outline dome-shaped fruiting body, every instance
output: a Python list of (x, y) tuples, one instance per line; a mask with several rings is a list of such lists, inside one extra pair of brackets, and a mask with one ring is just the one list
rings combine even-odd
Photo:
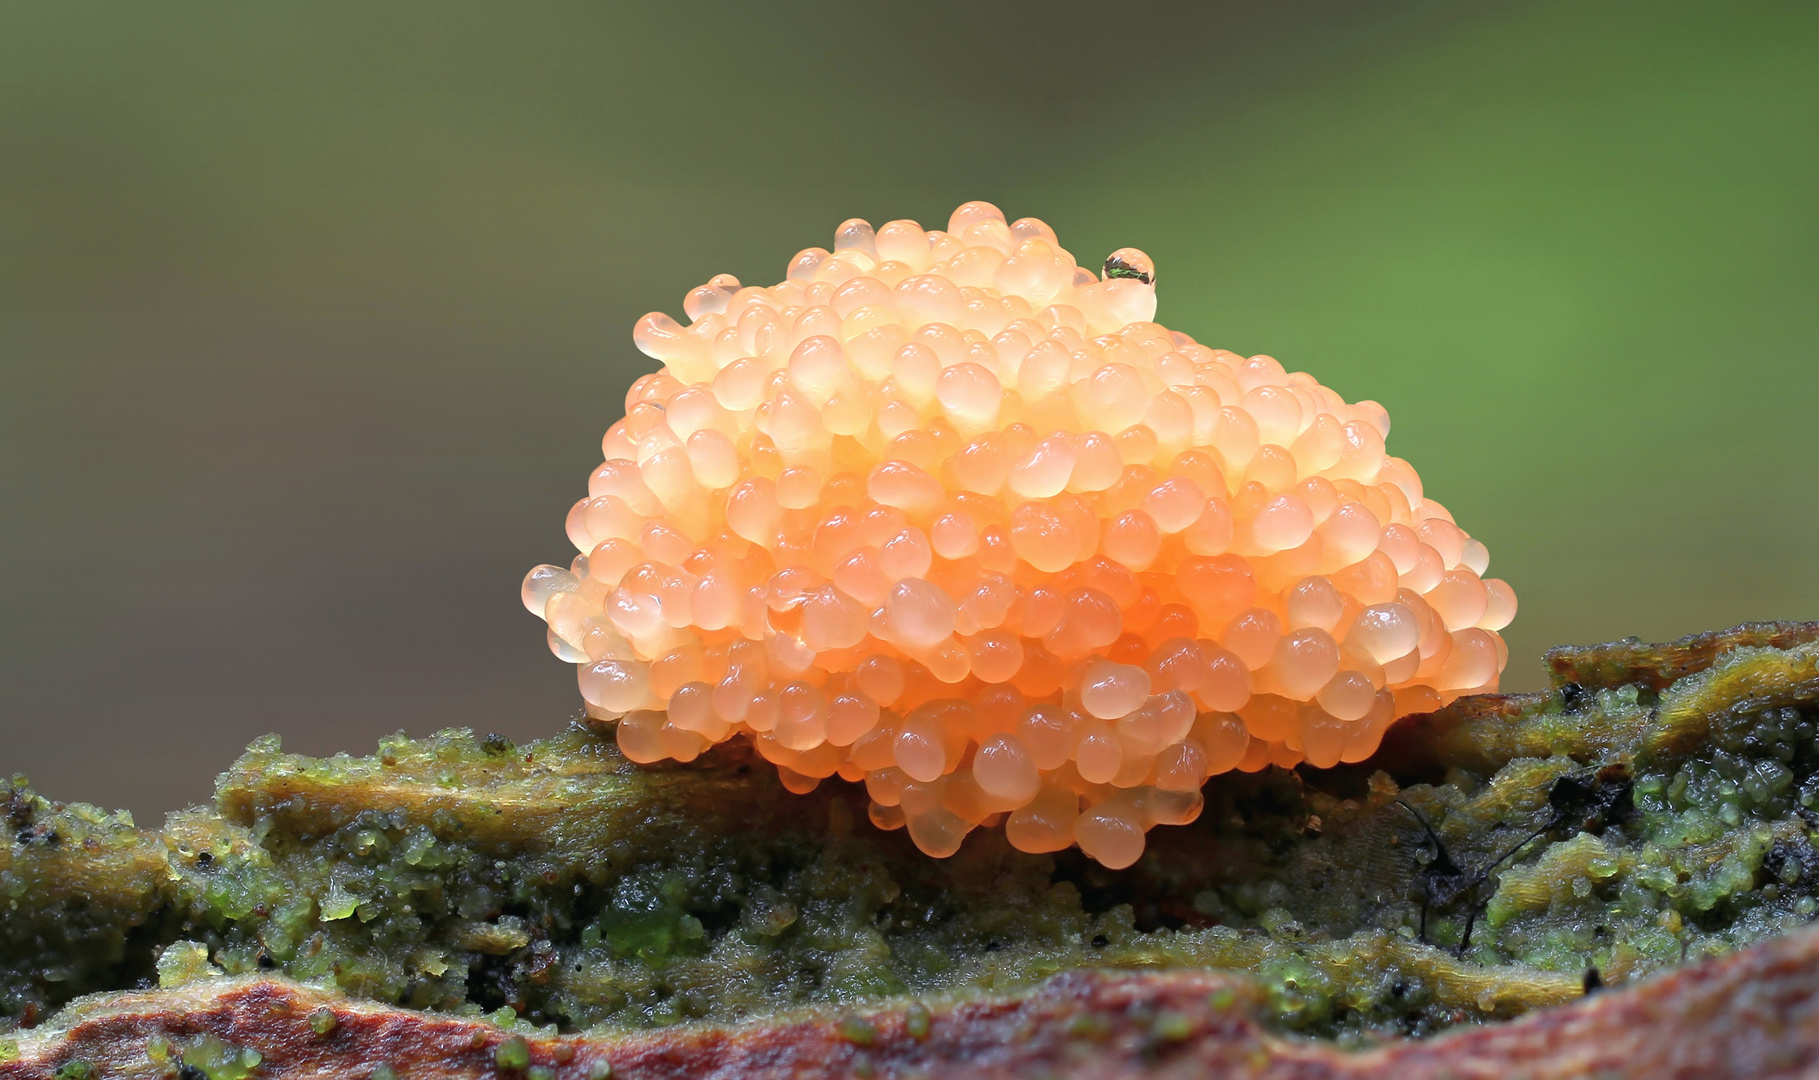
[(1106, 261), (1104, 278), (1078, 266), (1047, 225), (970, 202), (939, 232), (905, 221), (841, 224), (832, 251), (812, 247), (793, 258), (783, 283), (751, 288), (724, 274), (687, 294), (687, 326), (655, 312), (636, 324), (634, 342), (664, 368), (635, 382), (566, 530), (581, 554), (568, 569), (541, 565), (523, 583), (525, 605), (548, 622), (551, 649), (575, 664), (590, 715), (616, 720), (619, 745), (632, 761), (691, 760), (711, 744), (745, 734), (795, 792), (835, 774), (868, 785), (876, 825), (908, 830), (922, 851), (946, 857), (972, 828), (1002, 821), (1012, 845), (1036, 853), (1075, 845), (1111, 868), (1135, 861), (1150, 825), (1193, 820), (1209, 774), (1307, 762), (1324, 767), (1369, 756), (1394, 718), (1494, 687), (1508, 656), (1498, 633), (1516, 611), (1512, 589), (1484, 575), (1489, 555), (1384, 447), (1389, 417), (1374, 401), (1353, 403), (1277, 361), (1206, 348), (1155, 323), (1155, 269), (1143, 252), (1125, 248)]

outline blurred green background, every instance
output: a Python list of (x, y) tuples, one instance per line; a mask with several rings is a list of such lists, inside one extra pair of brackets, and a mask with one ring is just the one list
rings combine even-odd
[(1819, 62), (1819, 4), (1795, 3), (1297, 1), (1291, 3), (611, 6), (598, 4), (0, 5), (0, 769), (26, 771), (45, 794), (131, 808), (145, 820), (208, 795), (210, 780), (248, 739), (272, 730), (304, 752), (365, 751), (379, 733), (461, 724), (524, 738), (556, 729), (577, 705), (571, 669), (550, 656), (515, 590), (531, 564), (570, 557), (562, 526), (630, 380), (649, 366), (629, 344), (631, 322), (719, 271), (765, 282), (847, 216), (943, 223), (954, 204), (978, 197), (1050, 221), (1083, 263), (1133, 244), (1158, 261), (1162, 320), (1218, 347), (1269, 353), (1393, 414), (1392, 451), (1410, 459), (1521, 594), (1507, 687), (1538, 687), (1543, 647), (1635, 634), (1655, 640), (1750, 619), (1819, 617)]

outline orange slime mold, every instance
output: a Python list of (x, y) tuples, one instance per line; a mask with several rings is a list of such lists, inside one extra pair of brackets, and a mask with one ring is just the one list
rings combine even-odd
[(1389, 416), (1375, 401), (1353, 402), (1267, 356), (1239, 357), (1157, 324), (1153, 265), (1134, 248), (1113, 253), (1101, 276), (1078, 266), (1047, 225), (977, 201), (958, 208), (943, 232), (905, 221), (841, 224), (832, 250), (803, 250), (778, 285), (748, 288), (724, 274), (687, 294), (687, 327), (657, 312), (638, 321), (633, 340), (663, 368), (636, 381), (566, 531), (581, 553), (568, 569), (540, 565), (523, 582), (524, 604), (547, 622), (552, 651), (576, 665), (590, 716), (617, 721), (617, 742), (631, 761), (685, 760), (742, 733), (798, 793), (833, 775), (866, 783), (878, 827), (904, 828), (925, 853), (949, 856), (972, 828), (1003, 823), (1009, 842), (1027, 852), (1079, 848), (1113, 869), (1139, 858), (1149, 826), (1192, 821), (1206, 777), (1228, 770), (1363, 760), (1396, 718), (1495, 687), (1508, 655), (1499, 634), (1517, 608), (1509, 585), (1483, 576), (1489, 556), (1423, 488), (1412, 466), (1385, 453)]

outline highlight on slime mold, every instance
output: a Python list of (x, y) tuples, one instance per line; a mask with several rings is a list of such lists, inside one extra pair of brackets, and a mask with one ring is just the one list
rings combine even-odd
[(537, 566), (522, 583), (525, 607), (547, 621), (551, 650), (576, 665), (589, 716), (616, 722), (618, 744), (631, 761), (691, 760), (713, 744), (744, 735), (796, 793), (834, 775), (867, 785), (876, 826), (905, 828), (921, 851), (945, 858), (973, 828), (998, 826), (1024, 852), (1079, 848), (1111, 869), (1135, 862), (1151, 826), (1193, 821), (1207, 777), (1226, 771), (1364, 760), (1397, 718), (1496, 687), (1517, 598), (1506, 582), (1484, 578), (1489, 554), (1385, 447), (1390, 418), (1375, 401), (1353, 402), (1267, 356), (1239, 357), (1156, 323), (1155, 267), (1134, 248), (1113, 253), (1099, 274), (1078, 265), (1047, 224), (972, 201), (932, 232), (911, 221), (841, 223), (832, 248), (799, 252), (781, 283), (757, 288), (720, 274), (685, 297), (686, 326), (659, 312), (638, 320), (633, 341), (662, 368), (635, 381), (566, 530), (579, 553), (569, 567)]

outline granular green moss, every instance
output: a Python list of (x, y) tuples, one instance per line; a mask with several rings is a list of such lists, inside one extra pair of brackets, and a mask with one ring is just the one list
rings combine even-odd
[[(724, 1020), (806, 1003), (865, 1005), (901, 995), (1016, 987), (1077, 966), (1200, 966), (1248, 970), (1260, 979), (1282, 1027), (1318, 1034), (1424, 1033), (1446, 1025), (1510, 1016), (1578, 996), (1589, 981), (1616, 983), (1759, 940), (1810, 920), (1819, 907), (1819, 647), (1804, 630), (1772, 625), (1651, 649), (1625, 644), (1553, 658), (1563, 681), (1550, 694), (1473, 700), (1405, 725), (1380, 757), (1360, 768), (1215, 777), (1200, 822), (1152, 832), (1150, 849), (1132, 869), (1110, 872), (1073, 852), (1044, 857), (1013, 851), (994, 830), (975, 833), (953, 859), (935, 861), (865, 822), (863, 790), (833, 781), (807, 797), (784, 793), (771, 769), (732, 746), (688, 766), (631, 767), (603, 735), (583, 726), (523, 747), (461, 731), (386, 740), (372, 757), (303, 758), (261, 739), (221, 778), (215, 807), (175, 813), (158, 833), (85, 807), (52, 805), (16, 783), (1, 791), (12, 839), (0, 852), (0, 1012), (27, 1026), (78, 993), (265, 969), (336, 984), (352, 996), (486, 1017), (503, 1026), (653, 1026), (700, 1018)], [(860, 1011), (841, 1035), (862, 1043)]]
[(0, 1016), (28, 1025), (45, 1018), (51, 1008), (78, 994), (106, 988), (129, 987), (154, 977), (155, 947), (175, 936), (176, 920), (170, 918), (167, 853), (157, 834), (138, 831), (129, 813), (107, 813), (85, 803), (55, 804), (32, 793), (22, 775), (0, 782), (0, 973)]

